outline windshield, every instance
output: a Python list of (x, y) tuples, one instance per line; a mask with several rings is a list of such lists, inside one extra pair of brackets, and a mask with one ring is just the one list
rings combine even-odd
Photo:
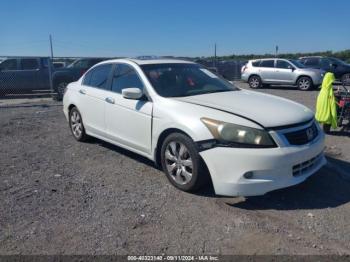
[(335, 58), (328, 58), (331, 62), (336, 64), (347, 65), (345, 62), (339, 59)]
[(89, 61), (87, 60), (81, 59), (77, 59), (79, 60), (76, 60), (66, 67), (71, 68), (89, 68)]
[(166, 97), (180, 97), (189, 96), (212, 93), (240, 90), (228, 82), (222, 79), (207, 69), (197, 64), (174, 63), (172, 64), (152, 64), (142, 65), (141, 67), (157, 93), (161, 96)]
[(289, 60), (290, 62), (298, 68), (306, 68), (302, 63), (297, 60)]

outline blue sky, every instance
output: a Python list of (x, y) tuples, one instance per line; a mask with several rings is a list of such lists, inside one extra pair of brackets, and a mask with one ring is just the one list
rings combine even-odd
[(349, 16), (350, 0), (316, 1), (308, 0), (279, 1), (237, 0), (170, 0), (87, 0), (83, 1), (53, 0), (2, 0), (0, 6), (0, 55), (49, 55), (48, 34), (52, 33), (54, 46), (54, 56), (121, 56), (154, 55), (203, 56), (213, 55), (214, 42), (218, 44), (218, 55), (257, 53), (273, 53), (277, 43), (281, 53), (287, 52), (335, 50), (350, 49), (350, 20)]

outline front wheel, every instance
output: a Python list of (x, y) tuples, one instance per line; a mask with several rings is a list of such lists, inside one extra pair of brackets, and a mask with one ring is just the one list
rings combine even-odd
[(208, 177), (205, 171), (204, 165), (191, 138), (181, 133), (172, 133), (163, 142), (161, 150), (161, 161), (163, 170), (169, 180), (174, 186), (183, 191), (192, 192), (197, 190), (208, 182)]
[(253, 89), (256, 89), (261, 87), (262, 86), (262, 82), (260, 77), (258, 76), (251, 76), (248, 81), (249, 86)]
[(313, 83), (311, 79), (312, 78), (306, 77), (300, 77), (297, 82), (298, 89), (304, 91), (308, 91), (312, 89), (313, 87)]
[(75, 107), (71, 109), (69, 113), (69, 124), (71, 131), (73, 135), (76, 140), (81, 142), (86, 141), (88, 137), (86, 133), (81, 115), (79, 111), (76, 107)]

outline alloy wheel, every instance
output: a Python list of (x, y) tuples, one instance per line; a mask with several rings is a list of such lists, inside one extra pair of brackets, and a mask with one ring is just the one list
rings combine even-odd
[(253, 88), (258, 88), (260, 84), (260, 80), (256, 77), (252, 77), (249, 82), (250, 86)]
[(170, 176), (177, 184), (182, 185), (188, 184), (192, 178), (193, 168), (193, 164), (192, 159), (188, 150), (185, 145), (179, 142), (171, 141), (167, 146), (165, 151), (165, 155), (166, 167), (168, 172)]
[(307, 90), (309, 89), (311, 85), (310, 80), (304, 78), (300, 80), (298, 84), (299, 84), (299, 88), (302, 90)]
[(78, 138), (82, 135), (83, 129), (82, 121), (80, 115), (77, 111), (73, 111), (71, 114), (71, 128), (73, 133), (76, 138)]

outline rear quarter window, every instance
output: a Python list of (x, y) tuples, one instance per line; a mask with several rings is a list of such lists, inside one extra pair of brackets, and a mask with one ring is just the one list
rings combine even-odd
[(13, 70), (17, 70), (17, 59), (8, 59), (4, 61), (0, 64), (0, 69), (3, 70), (9, 71)]
[(259, 65), (261, 61), (259, 60), (252, 62), (252, 66), (255, 67), (259, 67)]

